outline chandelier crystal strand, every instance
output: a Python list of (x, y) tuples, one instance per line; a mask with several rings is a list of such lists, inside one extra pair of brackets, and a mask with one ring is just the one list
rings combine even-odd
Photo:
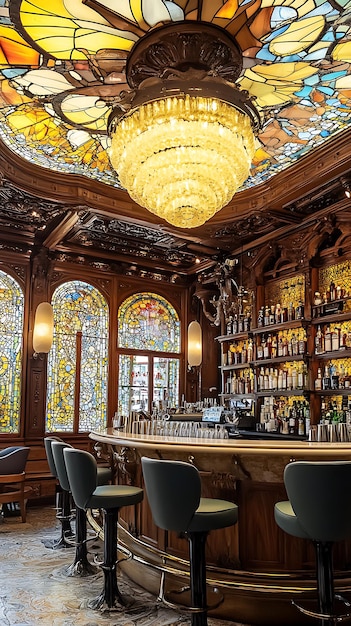
[(116, 124), (111, 139), (110, 160), (118, 174), (121, 183), (137, 203), (176, 226), (183, 228), (200, 226), (231, 200), (236, 191), (248, 177), (255, 150), (254, 134), (249, 116), (239, 111), (233, 106), (216, 98), (187, 96), (169, 97), (144, 104), (133, 110)]

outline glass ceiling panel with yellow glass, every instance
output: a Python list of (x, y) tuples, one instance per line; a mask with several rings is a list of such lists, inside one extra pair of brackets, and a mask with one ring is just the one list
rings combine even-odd
[(320, 0), (217, 0), (190, 1), (186, 0), (101, 0), (49, 0), (0, 0), (0, 137), (5, 144), (23, 158), (36, 164), (59, 172), (80, 174), (119, 187), (118, 180), (110, 165), (107, 150), (110, 142), (106, 132), (107, 122), (113, 104), (109, 95), (112, 84), (115, 97), (127, 87), (124, 72), (125, 61), (134, 43), (155, 26), (172, 21), (195, 20), (210, 22), (226, 30), (235, 38), (243, 56), (243, 69), (237, 84), (252, 95), (263, 119), (250, 176), (243, 187), (250, 187), (270, 178), (349, 125), (351, 118), (351, 0), (327, 2)]

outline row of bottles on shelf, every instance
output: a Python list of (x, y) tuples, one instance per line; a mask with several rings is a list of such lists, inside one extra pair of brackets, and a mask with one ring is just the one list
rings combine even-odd
[(322, 293), (318, 291), (314, 292), (313, 306), (313, 317), (318, 317), (335, 312), (343, 310), (344, 302), (343, 304), (344, 299), (348, 298), (350, 294), (347, 290), (331, 281), (329, 288)]
[(223, 352), (222, 359), (222, 365), (242, 364), (249, 363), (253, 360), (253, 341), (250, 337), (250, 339), (241, 341), (236, 344), (232, 344), (227, 352)]
[(307, 401), (302, 400), (282, 399), (284, 398), (277, 399), (273, 397), (267, 397), (261, 406), (259, 427), (258, 431), (275, 432), (288, 435), (308, 436), (310, 428), (310, 408)]
[(257, 325), (258, 328), (288, 322), (295, 320), (302, 320), (304, 317), (304, 305), (301, 300), (295, 307), (292, 301), (287, 307), (282, 307), (280, 303), (263, 306), (258, 310)]
[(315, 355), (323, 354), (327, 352), (331, 352), (348, 349), (351, 349), (351, 329), (348, 323), (339, 328), (336, 324), (331, 324), (322, 329), (321, 325), (318, 325), (315, 340)]
[[(303, 328), (292, 331), (280, 331), (276, 334), (263, 335), (256, 347), (256, 360), (267, 359), (273, 359), (279, 357), (284, 357), (304, 355), (306, 352), (306, 334)], [(222, 359), (222, 365), (243, 364), (250, 363), (255, 357), (253, 340), (251, 339), (241, 341), (235, 344), (231, 344), (227, 352), (223, 352)]]
[(322, 397), (321, 403), (320, 422), (325, 424), (338, 423), (344, 423), (351, 424), (351, 406), (350, 397), (345, 396), (338, 400), (329, 400)]
[(226, 380), (225, 393), (228, 394), (234, 394), (243, 395), (250, 394), (254, 392), (254, 378), (253, 373), (250, 369), (245, 369), (244, 371), (236, 373), (235, 372)]
[(261, 335), (261, 343), (257, 345), (256, 351), (257, 359), (273, 359), (277, 357), (283, 357), (303, 355), (306, 353), (306, 333), (304, 329), (300, 328), (293, 331), (280, 331), (276, 334)]
[(251, 312), (249, 308), (243, 313), (239, 313), (229, 317), (226, 323), (226, 335), (233, 335), (250, 331), (251, 327)]
[(258, 391), (292, 390), (299, 389), (304, 390), (310, 388), (308, 383), (309, 379), (308, 370), (306, 364), (302, 362), (297, 362), (293, 364), (286, 364), (280, 368), (265, 368), (261, 367), (258, 376)]
[(318, 368), (317, 375), (314, 386), (317, 391), (325, 390), (346, 389), (351, 388), (351, 374), (342, 364), (338, 367), (332, 363), (327, 363), (324, 368), (320, 367)]

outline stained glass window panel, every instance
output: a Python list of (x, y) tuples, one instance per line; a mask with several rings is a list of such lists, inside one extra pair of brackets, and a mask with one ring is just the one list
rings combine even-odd
[(131, 411), (148, 410), (149, 402), (149, 360), (147, 356), (131, 355), (120, 355), (119, 366), (119, 412), (123, 415), (129, 415)]
[(166, 352), (179, 352), (180, 348), (180, 326), (178, 314), (166, 299), (154, 293), (141, 293), (132, 296), (124, 301), (119, 310), (118, 323), (118, 343), (119, 347)]
[(176, 408), (179, 402), (179, 360), (177, 359), (155, 357), (153, 370), (154, 374), (153, 393), (153, 402), (157, 404), (155, 405), (160, 407), (160, 403), (164, 402), (167, 407)]
[(0, 270), (0, 433), (18, 433), (20, 425), (21, 376), (22, 348), (24, 302), (23, 291), (14, 279)]
[[(46, 432), (73, 432), (75, 423), (79, 420), (79, 432), (99, 429), (106, 424), (108, 357), (108, 307), (106, 301), (97, 289), (91, 285), (80, 281), (72, 281), (62, 285), (54, 292), (52, 300), (54, 312), (54, 333), (53, 346), (49, 354), (48, 365)], [(79, 414), (76, 417), (77, 405)]]

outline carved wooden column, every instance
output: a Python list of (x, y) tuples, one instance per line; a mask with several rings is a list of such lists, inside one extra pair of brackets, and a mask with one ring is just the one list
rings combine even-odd
[(30, 293), (30, 316), (28, 350), (28, 381), (26, 397), (25, 437), (44, 437), (45, 429), (46, 399), (47, 367), (47, 355), (42, 355), (34, 359), (32, 342), (35, 311), (39, 303), (45, 301), (50, 301), (49, 286), (51, 267), (50, 252), (45, 248), (41, 248), (32, 258), (32, 277)]

